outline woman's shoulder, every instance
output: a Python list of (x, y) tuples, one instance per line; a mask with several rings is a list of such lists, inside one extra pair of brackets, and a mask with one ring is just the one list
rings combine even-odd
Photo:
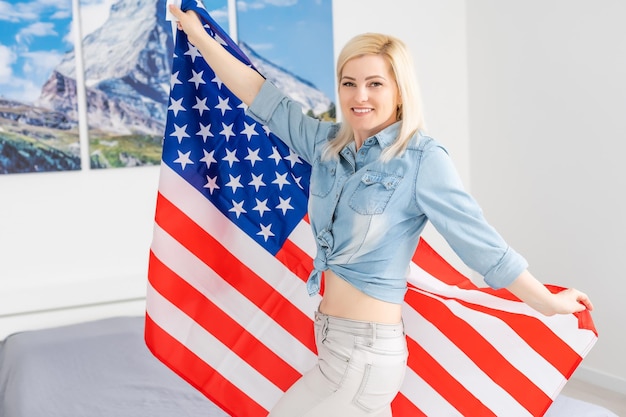
[(419, 153), (443, 151), (443, 152), (448, 153), (446, 149), (441, 142), (430, 136), (421, 131), (417, 131), (413, 136), (409, 142), (407, 148), (408, 151), (419, 152)]

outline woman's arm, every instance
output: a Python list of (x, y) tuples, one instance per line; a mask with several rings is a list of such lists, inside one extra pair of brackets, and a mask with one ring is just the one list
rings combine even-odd
[(567, 289), (554, 295), (528, 271), (526, 260), (510, 248), (494, 228), (488, 224), (479, 206), (470, 194), (466, 192), (453, 164), (444, 148), (433, 140), (426, 145), (420, 161), (420, 171), (416, 179), (416, 204), (464, 262), (469, 267), (484, 276), (486, 283), (493, 288), (505, 288), (531, 307), (544, 315), (567, 314), (593, 308), (588, 296), (575, 289)]
[(263, 77), (256, 71), (243, 63), (233, 56), (207, 33), (196, 13), (190, 10), (186, 12), (174, 5), (170, 5), (170, 11), (178, 21), (178, 28), (183, 30), (187, 35), (189, 42), (198, 48), (203, 57), (221, 80), (235, 95), (247, 105), (250, 105), (258, 93), (264, 81)]
[(528, 270), (524, 270), (507, 288), (512, 293), (528, 305), (544, 315), (550, 316), (556, 314), (567, 314), (582, 311), (586, 309), (591, 311), (593, 307), (592, 303), (587, 295), (573, 288), (570, 288), (555, 294), (552, 293), (531, 274)]

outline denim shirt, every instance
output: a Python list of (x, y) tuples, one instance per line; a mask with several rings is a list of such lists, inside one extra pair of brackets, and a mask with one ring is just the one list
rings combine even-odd
[(354, 142), (345, 147), (336, 159), (323, 160), (321, 156), (328, 141), (334, 137), (339, 124), (319, 121), (303, 114), (300, 105), (283, 94), (267, 80), (247, 112), (251, 117), (264, 124), (312, 166), (308, 212), (317, 247), (313, 270), (307, 282), (307, 289), (311, 295), (319, 292), (322, 271), (329, 269), (364, 293), (377, 299), (398, 304), (402, 303), (407, 289), (407, 273), (421, 233), (429, 220), (465, 264), (482, 275), (489, 286), (499, 288), (507, 286), (528, 266), (526, 260), (507, 245), (501, 236), (486, 221), (479, 206), (464, 188), (446, 150), (433, 139), (418, 133), (411, 139), (405, 152), (387, 162), (380, 161), (381, 152), (396, 140), (401, 121), (393, 124), (366, 140), (357, 152)]

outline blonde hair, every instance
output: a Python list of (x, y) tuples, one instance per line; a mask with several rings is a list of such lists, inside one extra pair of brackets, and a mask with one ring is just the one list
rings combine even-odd
[[(344, 46), (338, 57), (336, 74), (339, 85), (345, 64), (352, 59), (366, 55), (379, 55), (386, 59), (390, 66), (397, 83), (401, 102), (397, 110), (396, 120), (401, 120), (402, 122), (397, 139), (393, 145), (383, 151), (380, 159), (387, 161), (403, 153), (409, 141), (418, 130), (422, 130), (424, 127), (419, 88), (415, 73), (413, 62), (406, 46), (402, 41), (392, 36), (376, 33), (364, 33), (353, 38)], [(334, 139), (330, 141), (324, 153), (324, 158), (335, 158), (345, 146), (355, 139), (351, 126), (346, 123), (342, 123)]]

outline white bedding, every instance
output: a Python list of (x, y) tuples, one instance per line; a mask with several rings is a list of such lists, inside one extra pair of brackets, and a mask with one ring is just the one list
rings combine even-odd
[[(143, 317), (119, 317), (48, 329), (22, 332), (7, 337), (0, 345), (0, 417), (183, 417), (225, 417), (224, 412), (153, 357), (146, 347), (143, 338)], [(566, 397), (560, 395), (544, 417), (617, 417), (614, 413), (596, 405)]]
[(616, 414), (605, 408), (583, 401), (562, 395), (557, 397), (550, 408), (544, 416), (545, 417), (563, 417), (567, 416), (576, 417), (618, 417)]

